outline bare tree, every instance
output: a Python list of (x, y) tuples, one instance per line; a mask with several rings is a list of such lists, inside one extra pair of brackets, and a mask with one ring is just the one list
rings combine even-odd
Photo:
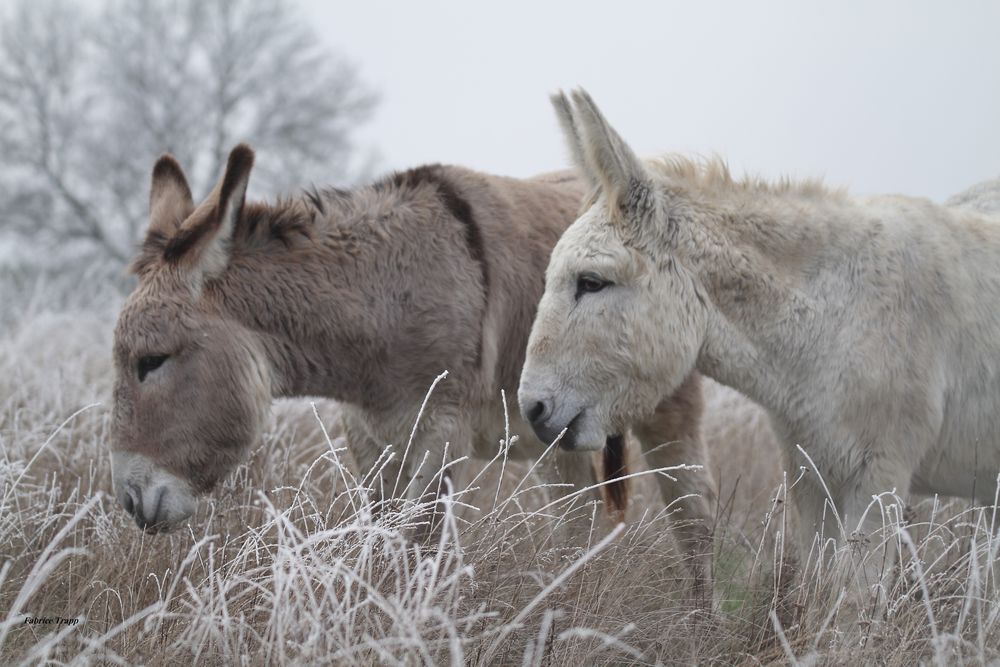
[(0, 36), (0, 225), (50, 242), (77, 239), (120, 263), (130, 255), (145, 221), (148, 173), (155, 157), (166, 150), (174, 153), (191, 173), (195, 189), (203, 192), (220, 172), (229, 147), (241, 140), (250, 141), (262, 155), (254, 186), (260, 192), (276, 192), (307, 180), (331, 182), (349, 178), (353, 131), (371, 112), (376, 99), (359, 80), (354, 67), (323, 49), (316, 35), (286, 0), (108, 0), (99, 11), (88, 13), (67, 0), (20, 0), (4, 20)]

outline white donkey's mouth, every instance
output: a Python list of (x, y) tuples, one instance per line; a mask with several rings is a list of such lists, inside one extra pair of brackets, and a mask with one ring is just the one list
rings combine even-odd
[(114, 452), (112, 456), (115, 495), (122, 506), (132, 517), (139, 528), (150, 534), (169, 531), (177, 527), (194, 513), (197, 504), (195, 494), (188, 483), (157, 466), (145, 455), (128, 452)]
[(598, 417), (597, 412), (594, 408), (585, 408), (571, 422), (572, 427), (567, 433), (573, 435), (571, 449), (582, 451), (597, 451), (603, 449), (611, 433)]
[(530, 374), (526, 367), (519, 389), (518, 398), (522, 415), (530, 424), (539, 440), (547, 445), (556, 441), (563, 450), (597, 451), (604, 447), (606, 437), (611, 431), (606, 429), (600, 417), (603, 411), (591, 401), (567, 388), (553, 389), (551, 382), (544, 379), (540, 382)]
[(603, 448), (606, 438), (605, 432), (593, 417), (593, 411), (586, 408), (576, 413), (568, 422), (561, 423), (557, 420), (537, 420), (531, 423), (538, 439), (547, 444), (558, 441), (559, 448), (569, 451), (595, 451)]
[(565, 427), (565, 431), (558, 443), (560, 448), (567, 451), (576, 449), (577, 435), (577, 430), (584, 414), (583, 410), (573, 417)]

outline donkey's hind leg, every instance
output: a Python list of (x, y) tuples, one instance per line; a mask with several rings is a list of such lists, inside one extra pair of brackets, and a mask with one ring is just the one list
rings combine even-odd
[(460, 461), (469, 455), (471, 450), (472, 430), (467, 419), (455, 416), (459, 411), (439, 409), (423, 418), (410, 438), (406, 434), (407, 424), (395, 425), (396, 442), (391, 442), (392, 436), (383, 435), (381, 439), (371, 433), (370, 423), (364, 414), (344, 406), (342, 418), (348, 446), (358, 466), (361, 484), (368, 489), (373, 515), (404, 511), (398, 516), (401, 521), (414, 521), (404, 532), (414, 541), (420, 543), (435, 542), (440, 535), (447, 496), (455, 492), (463, 493), (466, 472)]
[[(442, 535), (443, 523), (448, 500), (459, 498), (466, 493), (467, 471), (464, 461), (473, 451), (474, 430), (469, 420), (461, 415), (461, 410), (440, 407), (424, 416), (415, 432), (412, 441), (401, 450), (404, 457), (402, 482), (395, 492), (409, 501), (422, 504), (424, 508), (418, 525), (410, 533), (416, 542), (436, 543)], [(449, 510), (462, 514), (460, 507), (452, 504)]]
[(713, 530), (717, 500), (716, 484), (708, 469), (708, 454), (700, 433), (700, 420), (703, 408), (699, 375), (694, 374), (687, 379), (673, 396), (662, 401), (650, 419), (633, 427), (639, 439), (649, 467), (653, 469), (686, 465), (701, 466), (697, 469), (679, 469), (656, 475), (663, 501), (675, 517), (674, 529), (681, 547), (685, 551), (695, 579), (693, 589), (700, 596), (712, 590)]

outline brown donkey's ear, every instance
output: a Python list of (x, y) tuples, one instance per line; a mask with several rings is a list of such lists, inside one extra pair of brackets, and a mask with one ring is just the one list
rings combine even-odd
[(172, 234), (191, 213), (194, 209), (191, 191), (181, 168), (177, 161), (170, 154), (163, 154), (154, 165), (150, 193), (150, 231), (157, 230)]
[(142, 273), (145, 269), (158, 261), (167, 242), (177, 231), (185, 220), (195, 209), (190, 189), (182, 169), (173, 156), (164, 153), (155, 163), (152, 174), (149, 201), (149, 221), (144, 242), (137, 257), (133, 260), (129, 268), (131, 273)]
[(199, 286), (204, 279), (215, 277), (222, 273), (228, 264), (230, 246), (234, 230), (242, 212), (247, 187), (254, 160), (254, 152), (245, 144), (239, 144), (230, 153), (224, 175), (206, 199), (184, 221), (164, 248), (163, 257), (167, 262), (174, 264), (190, 275)]

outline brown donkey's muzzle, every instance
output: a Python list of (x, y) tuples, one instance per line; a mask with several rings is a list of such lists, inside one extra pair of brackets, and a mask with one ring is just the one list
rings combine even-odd
[(114, 452), (112, 457), (115, 494), (119, 503), (132, 517), (139, 528), (149, 533), (163, 532), (174, 528), (194, 513), (196, 506), (196, 496), (190, 484), (156, 465), (144, 455), (130, 452)]

